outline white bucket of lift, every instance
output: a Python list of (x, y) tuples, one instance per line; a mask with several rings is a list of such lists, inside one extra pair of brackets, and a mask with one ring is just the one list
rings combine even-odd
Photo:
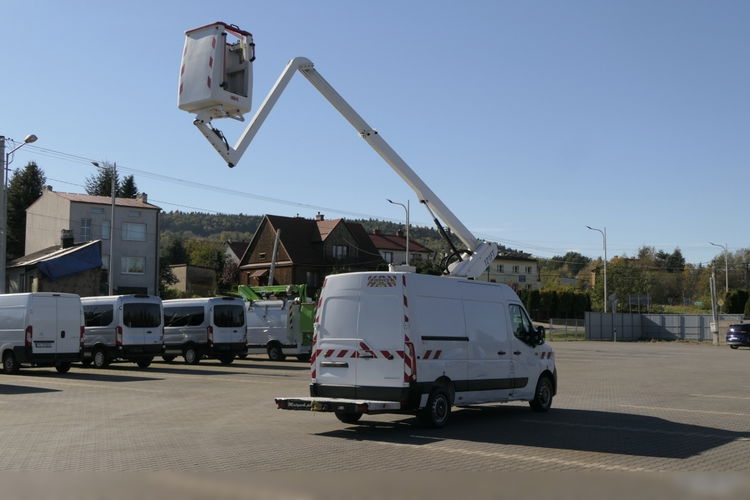
[[(252, 94), (252, 63), (255, 59), (255, 49), (251, 34), (233, 25), (219, 22), (187, 31), (180, 72), (178, 95), (178, 108), (193, 113), (208, 113), (208, 119), (229, 117), (242, 120), (242, 115), (250, 111)], [(237, 40), (226, 40), (230, 34)]]

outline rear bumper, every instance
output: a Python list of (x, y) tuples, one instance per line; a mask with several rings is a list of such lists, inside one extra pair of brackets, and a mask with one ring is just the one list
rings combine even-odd
[(727, 335), (726, 340), (727, 345), (744, 346), (750, 346), (750, 336), (731, 335)]
[(61, 363), (69, 363), (81, 361), (81, 351), (70, 352), (66, 353), (33, 353), (31, 349), (27, 347), (21, 346), (13, 348), (14, 354), (19, 363), (40, 366), (55, 366)]
[(216, 356), (226, 354), (232, 354), (236, 355), (246, 353), (247, 351), (247, 346), (243, 341), (238, 343), (215, 343), (208, 346), (207, 350), (207, 354)]
[(118, 356), (127, 359), (131, 359), (155, 356), (159, 355), (163, 353), (164, 347), (161, 343), (156, 345), (129, 345), (119, 346), (116, 351)]
[(332, 398), (312, 397), (277, 397), (275, 400), (278, 409), (293, 410), (326, 412), (365, 413), (365, 414), (380, 413), (399, 411), (404, 409), (401, 402), (395, 401), (381, 401), (358, 399)]

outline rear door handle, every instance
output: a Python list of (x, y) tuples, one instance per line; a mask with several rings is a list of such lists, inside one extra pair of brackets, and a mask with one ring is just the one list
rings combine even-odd
[(505, 351), (498, 351), (498, 353), (497, 354), (502, 356), (503, 355), (507, 354), (506, 353)]
[(521, 353), (521, 351), (514, 351), (513, 354), (516, 355), (520, 355)]

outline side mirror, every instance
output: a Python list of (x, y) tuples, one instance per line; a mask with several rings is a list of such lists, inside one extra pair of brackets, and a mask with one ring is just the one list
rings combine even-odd
[(545, 337), (545, 328), (542, 326), (538, 326), (536, 330), (537, 334), (537, 341), (538, 345), (542, 345), (544, 343)]

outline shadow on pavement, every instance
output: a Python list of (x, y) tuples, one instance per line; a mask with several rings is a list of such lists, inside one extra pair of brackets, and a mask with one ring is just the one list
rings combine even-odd
[(137, 371), (143, 373), (147, 373), (152, 372), (156, 374), (181, 374), (201, 376), (223, 375), (242, 374), (244, 372), (232, 371), (221, 371), (206, 369), (195, 369), (205, 364), (202, 362), (198, 365), (181, 365), (185, 367), (182, 368), (178, 365), (169, 364), (165, 363), (153, 364), (146, 368), (140, 368), (135, 365), (130, 366), (126, 365), (117, 366), (111, 365), (107, 368), (110, 370)]
[(156, 377), (147, 377), (135, 375), (116, 375), (105, 373), (100, 373), (94, 369), (87, 370), (77, 369), (75, 367), (69, 372), (64, 374), (60, 374), (53, 370), (49, 371), (23, 370), (22, 375), (26, 376), (44, 378), (52, 378), (64, 380), (82, 380), (91, 381), (114, 382), (132, 382), (152, 380), (164, 380)]
[(14, 395), (31, 394), (40, 393), (57, 392), (61, 392), (60, 390), (47, 388), (33, 387), (22, 386), (8, 385), (0, 384), (0, 394), (5, 395)]
[(615, 454), (665, 458), (686, 459), (737, 440), (750, 438), (750, 432), (734, 432), (708, 427), (678, 423), (651, 416), (585, 410), (553, 409), (548, 413), (537, 414), (520, 407), (490, 407), (453, 409), (451, 420), (445, 428), (435, 429), (418, 427), (414, 418), (391, 423), (376, 422), (368, 423), (366, 414), (359, 425), (321, 434), (323, 436), (362, 441), (380, 441), (404, 444), (422, 445), (444, 440), (452, 440)]

